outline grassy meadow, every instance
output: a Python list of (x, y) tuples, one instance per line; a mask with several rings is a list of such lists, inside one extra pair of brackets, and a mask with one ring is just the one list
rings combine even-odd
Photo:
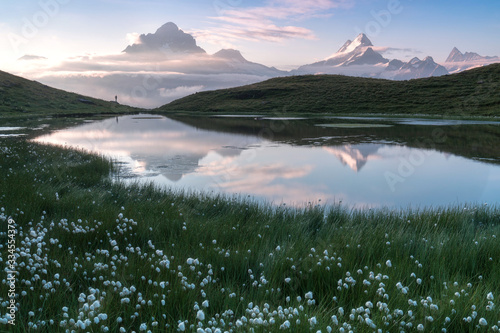
[[(153, 186), (126, 186), (111, 181), (109, 175), (116, 172), (113, 163), (102, 157), (56, 147), (38, 145), (20, 138), (4, 138), (0, 143), (0, 179), (1, 261), (5, 266), (0, 287), (0, 330), (18, 332), (177, 332), (404, 332), (423, 331), (474, 332), (499, 331), (500, 267), (500, 208), (481, 205), (469, 205), (421, 210), (351, 210), (340, 205), (327, 207), (314, 205), (301, 209), (267, 205), (246, 200), (212, 194), (198, 195), (158, 189)], [(15, 220), (15, 268), (18, 273), (15, 284), (15, 326), (8, 325), (9, 286), (7, 282), (9, 218)]]
[[(39, 116), (68, 116), (96, 114), (114, 114), (132, 112), (137, 112), (139, 109), (116, 103), (113, 101), (110, 102), (49, 87), (38, 82), (29, 80), (1, 71), (0, 72), (0, 119), (6, 118), (27, 119)], [(115, 98), (110, 96), (110, 100)]]
[(309, 75), (274, 78), (266, 81), (240, 87), (201, 92), (182, 98), (156, 109), (160, 112), (216, 112), (237, 113), (244, 112), (260, 114), (316, 114), (321, 113), (351, 115), (369, 114), (396, 115), (422, 115), (444, 117), (484, 117), (499, 116), (500, 102), (500, 65), (499, 63), (454, 74), (406, 81), (397, 81), (337, 75)]
[[(500, 267), (500, 207), (472, 203), (455, 206), (416, 210), (352, 210), (342, 205), (326, 206), (311, 204), (302, 209), (260, 203), (242, 197), (177, 192), (148, 185), (127, 186), (109, 177), (117, 174), (117, 164), (103, 157), (59, 147), (38, 145), (29, 141), (34, 135), (83, 122), (84, 118), (70, 118), (65, 115), (107, 114), (139, 111), (134, 109), (57, 90), (0, 72), (0, 120), (3, 127), (0, 138), (0, 262), (3, 268), (0, 287), (0, 332), (408, 332), (478, 332), (499, 331)], [(444, 97), (435, 85), (450, 89), (450, 100), (442, 100), (454, 110), (469, 112), (466, 116), (489, 115), (498, 108), (498, 86), (487, 80), (477, 83), (483, 72), (469, 71), (453, 78), (463, 83), (456, 86), (439, 78), (401, 84), (422, 86), (397, 97), (397, 101), (415, 107), (410, 97), (420, 98), (422, 107), (414, 110), (425, 113), (426, 105)], [(285, 95), (269, 103), (268, 82), (258, 86), (264, 97), (261, 101), (244, 87), (231, 99), (207, 101), (208, 93), (195, 95), (204, 104), (218, 110), (254, 111), (256, 105), (264, 106), (264, 110), (286, 110)], [(360, 101), (352, 111), (374, 111), (363, 106), (363, 95), (355, 93), (360, 89), (387, 113), (403, 110), (394, 98), (382, 102), (379, 98), (390, 83), (377, 79), (378, 90), (371, 92), (368, 80), (352, 86), (358, 78), (335, 78), (350, 80), (337, 92)], [(303, 112), (306, 104), (311, 112), (338, 110), (329, 101), (331, 88), (322, 103), (312, 103), (313, 95), (290, 99), (297, 112)], [(326, 80), (324, 76), (293, 78), (299, 89), (307, 88), (308, 82)], [(462, 99), (462, 107), (455, 108), (456, 94), (473, 91)], [(418, 92), (420, 88), (439, 97), (429, 100)], [(20, 131), (27, 136), (7, 136)], [(230, 89), (216, 94), (234, 94)], [(498, 73), (499, 66), (487, 69)], [(14, 281), (8, 271), (15, 271)]]

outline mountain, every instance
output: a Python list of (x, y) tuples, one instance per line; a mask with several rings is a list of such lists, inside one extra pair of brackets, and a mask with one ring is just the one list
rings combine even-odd
[[(177, 59), (172, 63), (168, 63), (162, 64), (165, 70), (187, 74), (199, 74), (203, 75), (214, 74), (235, 74), (256, 75), (264, 79), (280, 75), (284, 75), (286, 72), (280, 71), (275, 68), (269, 67), (246, 60), (238, 50), (230, 49), (223, 49), (212, 55), (208, 55), (201, 47), (197, 46), (195, 38), (191, 35), (182, 31), (176, 24), (169, 22), (162, 26), (154, 33), (143, 34), (139, 36), (138, 42), (128, 46), (123, 52), (128, 55), (152, 55), (156, 57), (156, 62), (167, 59), (171, 56)], [(252, 82), (259, 81), (252, 78)]]
[[(399, 80), (405, 80), (428, 77), (445, 75), (449, 73), (448, 72), (445, 67), (438, 64), (434, 61), (432, 57), (428, 56), (423, 60), (421, 60), (417, 57), (415, 57), (408, 62), (407, 63), (403, 63), (401, 67), (395, 70), (395, 74), (392, 79)], [(392, 68), (397, 67), (395, 62), (392, 63)]]
[[(500, 81), (500, 63), (487, 66), (455, 74), (404, 81), (399, 81), (335, 75), (309, 75), (274, 78), (263, 82), (229, 89), (202, 92), (179, 99), (154, 110), (160, 112), (190, 111), (203, 112), (245, 112), (253, 114), (266, 114), (280, 112), (283, 117), (289, 114), (318, 113), (347, 114), (424, 114), (442, 116), (500, 116), (500, 95), (497, 82)], [(426, 67), (433, 63), (432, 59), (427, 58), (422, 61), (415, 60), (409, 64)]]
[(243, 57), (240, 51), (232, 49), (223, 49), (212, 55), (211, 59), (217, 61), (212, 64), (221, 73), (246, 74), (263, 76), (272, 77), (286, 75), (287, 72), (279, 70), (273, 67), (270, 67), (249, 61)]
[(459, 51), (456, 47), (454, 47), (445, 62), (458, 62), (479, 61), (486, 61), (495, 60), (500, 61), (500, 57), (481, 56), (478, 54), (474, 52), (469, 52), (463, 53)]
[(375, 47), (366, 35), (362, 33), (357, 36), (353, 41), (349, 40), (334, 54), (330, 57), (322, 61), (300, 67), (291, 74), (339, 74), (343, 75), (403, 80), (404, 80), (449, 74), (446, 68), (434, 62), (431, 56), (422, 60), (415, 58), (406, 63), (397, 59), (390, 60), (383, 57), (381, 53), (377, 52)]
[(457, 72), (465, 70), (472, 68), (486, 65), (494, 63), (500, 62), (500, 57), (496, 56), (482, 56), (474, 52), (469, 52), (463, 53), (454, 47), (445, 62), (444, 66), (451, 72)]
[(196, 41), (193, 36), (182, 31), (177, 25), (172, 22), (169, 22), (158, 28), (155, 33), (141, 34), (137, 43), (135, 43), (126, 47), (123, 52), (130, 54), (145, 53), (156, 53), (160, 52), (167, 53), (207, 53), (201, 47), (197, 46)]
[(337, 52), (337, 54), (345, 53), (349, 53), (353, 51), (357, 48), (361, 46), (362, 47), (366, 47), (373, 46), (373, 44), (372, 43), (364, 33), (360, 33), (354, 41), (348, 40), (346, 42)]
[(229, 60), (229, 61), (239, 63), (244, 63), (248, 62), (242, 55), (240, 51), (232, 49), (223, 49), (212, 55), (217, 58)]
[(361, 76), (373, 76), (384, 70), (379, 66), (389, 62), (389, 60), (384, 58), (380, 53), (374, 51), (372, 43), (365, 34), (361, 33), (353, 41), (349, 40), (334, 54), (325, 60), (311, 64), (302, 66), (291, 72), (295, 75), (299, 74), (339, 74)]

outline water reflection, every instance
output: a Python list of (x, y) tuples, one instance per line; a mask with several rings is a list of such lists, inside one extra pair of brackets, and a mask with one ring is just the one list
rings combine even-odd
[[(482, 162), (452, 153), (454, 148), (444, 149), (444, 141), (449, 145), (452, 140), (434, 140), (432, 145), (420, 146), (416, 143), (423, 136), (409, 135), (408, 131), (395, 124), (388, 134), (388, 128), (358, 129), (318, 128), (315, 124), (319, 120), (289, 119), (281, 129), (269, 132), (268, 119), (232, 119), (191, 118), (175, 120), (156, 116), (126, 116), (86, 124), (37, 138), (37, 142), (65, 145), (82, 148), (107, 155), (125, 163), (124, 174), (132, 180), (139, 179), (177, 188), (186, 188), (249, 195), (279, 203), (298, 204), (321, 201), (342, 201), (347, 204), (359, 206), (419, 206), (444, 205), (462, 202), (500, 202), (500, 166)], [(489, 152), (473, 158), (491, 158), (498, 152), (486, 147)], [(406, 136), (398, 136), (399, 130)], [(423, 128), (415, 130), (420, 134)]]

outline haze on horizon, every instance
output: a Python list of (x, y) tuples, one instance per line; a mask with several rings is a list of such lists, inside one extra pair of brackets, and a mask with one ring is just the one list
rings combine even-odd
[[(154, 0), (139, 3), (128, 0), (91, 0), (83, 3), (73, 0), (43, 0), (37, 1), (19, 0), (1, 4), (0, 27), (0, 70), (5, 71), (60, 88), (106, 99), (119, 94), (123, 103), (148, 107), (155, 107), (193, 92), (256, 82), (279, 74), (279, 70), (290, 70), (328, 58), (342, 46), (347, 39), (353, 39), (360, 33), (365, 33), (383, 52), (385, 58), (407, 61), (416, 56), (432, 56), (437, 63), (444, 61), (453, 47), (485, 56), (500, 56), (500, 2), (491, 0), (474, 3), (468, 1), (390, 0), (263, 0), (256, 1), (234, 0), (190, 0), (189, 4)], [(175, 32), (182, 39), (178, 43), (195, 43), (189, 51), (166, 50), (168, 57), (138, 55), (130, 45), (154, 45), (153, 33), (168, 22), (174, 22), (185, 35)], [(248, 70), (229, 71), (221, 59), (236, 60), (241, 56), (251, 62), (266, 65)], [(126, 95), (131, 88), (155, 87), (155, 98), (138, 92), (134, 98)], [(216, 53), (222, 49), (234, 49), (242, 53)], [(123, 74), (130, 78), (130, 85), (124, 86)]]

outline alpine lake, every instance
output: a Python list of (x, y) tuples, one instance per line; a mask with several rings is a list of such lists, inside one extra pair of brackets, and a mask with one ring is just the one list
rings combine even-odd
[(500, 203), (500, 121), (477, 121), (409, 118), (320, 116), (316, 117), (268, 117), (261, 115), (189, 116), (185, 115), (167, 116), (141, 114), (97, 119), (89, 118), (82, 124), (49, 132), (31, 139), (36, 142), (82, 149), (112, 158), (120, 168), (114, 176), (119, 181), (149, 183), (182, 191), (197, 192), (211, 192), (269, 202), (277, 205), (302, 206), (310, 204), (341, 204), (359, 208), (426, 208), (473, 203), (494, 205)]

